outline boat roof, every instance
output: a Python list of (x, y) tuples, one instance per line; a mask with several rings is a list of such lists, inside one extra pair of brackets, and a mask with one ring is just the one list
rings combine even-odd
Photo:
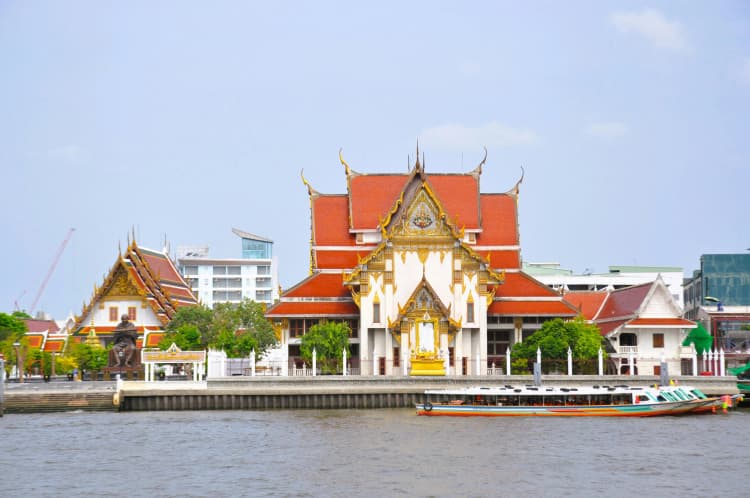
[(424, 394), (465, 395), (483, 396), (531, 395), (560, 395), (583, 394), (587, 395), (596, 394), (629, 394), (636, 391), (657, 391), (660, 389), (673, 389), (678, 387), (689, 392), (694, 388), (687, 386), (661, 386), (657, 390), (652, 387), (642, 386), (614, 385), (598, 385), (574, 387), (556, 386), (537, 386), (529, 385), (521, 386), (505, 385), (503, 386), (473, 386), (461, 388), (434, 390), (426, 390)]

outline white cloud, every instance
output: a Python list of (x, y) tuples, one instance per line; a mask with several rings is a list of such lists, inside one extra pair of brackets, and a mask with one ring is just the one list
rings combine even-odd
[(459, 149), (480, 148), (484, 146), (491, 147), (503, 147), (521, 145), (529, 145), (537, 142), (537, 136), (532, 130), (514, 128), (495, 122), (491, 122), (482, 126), (476, 127), (470, 127), (460, 124), (446, 124), (422, 130), (420, 134), (420, 143), (429, 146), (439, 148)]
[(82, 155), (83, 150), (78, 145), (72, 144), (71, 144), (48, 150), (46, 155), (51, 159), (56, 160), (60, 160), (68, 162), (76, 162)]
[(644, 37), (659, 47), (679, 51), (687, 48), (687, 43), (682, 25), (679, 21), (668, 21), (660, 12), (652, 9), (645, 9), (640, 12), (615, 12), (610, 17), (611, 22), (623, 33), (629, 33), (633, 32)]
[(600, 122), (589, 124), (585, 129), (586, 134), (593, 137), (611, 139), (622, 137), (628, 132), (628, 128), (626, 124), (618, 122)]

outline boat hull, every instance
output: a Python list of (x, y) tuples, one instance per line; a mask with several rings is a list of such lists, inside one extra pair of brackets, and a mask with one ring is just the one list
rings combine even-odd
[(684, 414), (698, 411), (705, 407), (709, 407), (713, 400), (700, 400), (669, 403), (620, 405), (580, 406), (485, 406), (437, 404), (425, 403), (416, 405), (417, 414), (425, 416), (488, 417), (518, 416), (569, 417), (585, 416), (594, 417), (646, 417)]

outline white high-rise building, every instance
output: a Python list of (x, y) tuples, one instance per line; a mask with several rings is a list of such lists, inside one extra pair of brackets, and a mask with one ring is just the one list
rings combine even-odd
[(269, 239), (233, 228), (232, 232), (242, 239), (241, 257), (234, 259), (221, 259), (209, 257), (209, 248), (205, 246), (198, 247), (188, 246), (180, 246), (177, 250), (177, 259), (180, 271), (199, 301), (212, 309), (215, 303), (223, 302), (240, 303), (244, 298), (270, 305), (278, 299), (278, 275), (277, 262), (273, 255), (273, 241)]

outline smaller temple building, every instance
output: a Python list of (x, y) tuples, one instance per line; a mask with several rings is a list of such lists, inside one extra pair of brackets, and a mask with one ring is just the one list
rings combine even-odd
[(564, 294), (565, 299), (580, 309), (584, 318), (599, 327), (601, 333), (610, 343), (609, 353), (619, 374), (650, 375), (661, 375), (661, 362), (666, 362), (670, 375), (697, 375), (692, 370), (692, 360), (695, 350), (690, 346), (682, 346), (690, 330), (696, 327), (696, 323), (682, 318), (682, 310), (661, 277), (652, 282), (614, 290), (596, 291), (574, 291)]
[(105, 347), (113, 343), (115, 331), (124, 314), (132, 322), (138, 335), (136, 347), (156, 347), (163, 336), (163, 330), (179, 307), (197, 305), (197, 300), (171, 260), (166, 251), (158, 251), (141, 247), (133, 240), (118, 257), (101, 284), (95, 287), (90, 300), (84, 304), (81, 314), (76, 316), (72, 336), (75, 341), (95, 341)]

